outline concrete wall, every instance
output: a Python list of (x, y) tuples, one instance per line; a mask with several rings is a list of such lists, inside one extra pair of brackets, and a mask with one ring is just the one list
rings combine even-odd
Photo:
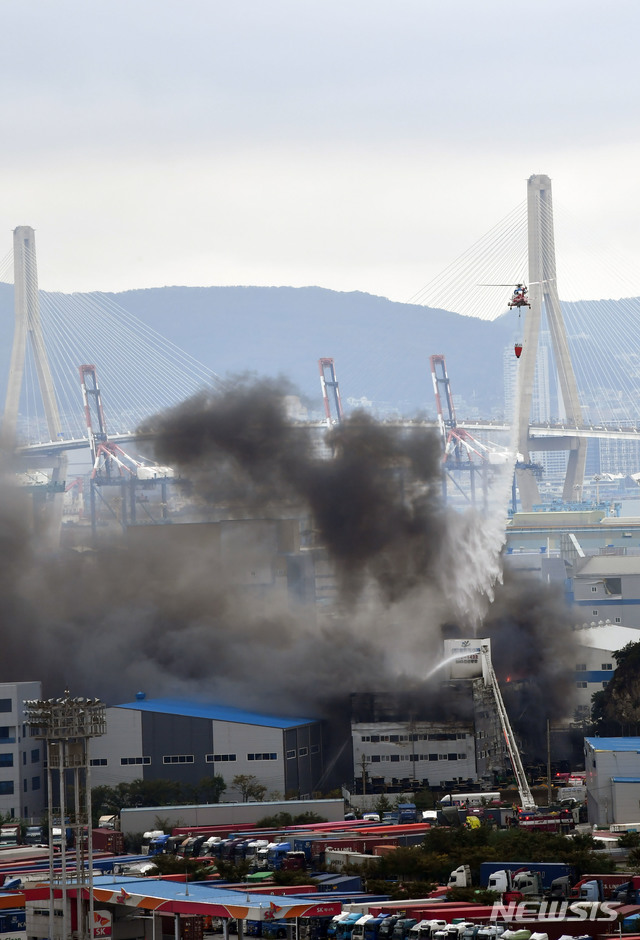
[(302, 800), (211, 804), (194, 806), (154, 807), (123, 809), (121, 813), (121, 829), (125, 834), (143, 832), (155, 828), (156, 816), (167, 820), (171, 828), (179, 826), (213, 826), (240, 823), (252, 827), (258, 820), (285, 812), (294, 817), (310, 811), (329, 821), (337, 821), (344, 820), (345, 804), (343, 799), (330, 799), (328, 800)]

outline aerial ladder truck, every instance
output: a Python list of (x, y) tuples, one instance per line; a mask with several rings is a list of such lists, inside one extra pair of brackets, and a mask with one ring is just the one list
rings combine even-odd
[(484, 663), (484, 669), (485, 683), (492, 688), (501, 727), (512, 764), (520, 797), (521, 807), (524, 812), (534, 812), (537, 808), (528, 783), (516, 741), (511, 727), (498, 682), (492, 663), (488, 644), (483, 644), (481, 650)]

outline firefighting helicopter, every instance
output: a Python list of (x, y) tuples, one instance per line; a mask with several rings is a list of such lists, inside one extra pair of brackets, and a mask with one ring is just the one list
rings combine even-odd
[(530, 308), (531, 304), (527, 298), (528, 292), (528, 287), (523, 283), (518, 283), (514, 285), (510, 284), (483, 284), (477, 285), (483, 287), (510, 287), (514, 290), (512, 296), (508, 304), (508, 308), (517, 308), (519, 309), (525, 306)]
[[(525, 283), (521, 282), (514, 285), (510, 284), (482, 284), (477, 286), (490, 287), (512, 287), (513, 291), (511, 299), (508, 303), (509, 309), (518, 308), (519, 317), (523, 307), (532, 307), (527, 297), (528, 293), (528, 289)], [(523, 347), (522, 341), (517, 340), (514, 345), (514, 352), (517, 359), (519, 359), (521, 355)]]

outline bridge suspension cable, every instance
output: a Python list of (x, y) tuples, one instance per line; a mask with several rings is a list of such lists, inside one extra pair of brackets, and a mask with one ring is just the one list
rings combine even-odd
[(439, 275), (410, 298), (407, 302), (451, 311), (464, 316), (471, 316), (485, 320), (494, 320), (505, 312), (511, 292), (508, 286), (527, 281), (527, 205), (525, 200), (513, 210), (453, 262)]
[[(107, 294), (67, 294), (39, 291), (40, 319), (50, 367), (56, 390), (63, 439), (76, 439), (85, 435), (81, 392), (77, 377), (79, 364), (99, 363), (103, 393), (108, 405), (110, 427), (114, 433), (132, 432), (145, 417), (167, 408), (203, 390), (219, 387), (223, 382), (217, 374), (127, 311)], [(24, 385), (21, 403), (20, 436), (32, 442), (49, 439), (43, 417), (33, 350), (27, 348)]]
[[(584, 224), (555, 203), (553, 223), (542, 227), (548, 233), (580, 232), (580, 247), (573, 252), (568, 244), (560, 249), (557, 275), (559, 296), (572, 298), (561, 302), (571, 360), (576, 378), (584, 423), (613, 428), (640, 427), (640, 347), (637, 325), (640, 320), (639, 271), (606, 246), (587, 238)], [(528, 283), (527, 240), (527, 205), (521, 203), (438, 276), (410, 298), (409, 302), (486, 320), (507, 316), (513, 320), (515, 334), (517, 316), (506, 310), (511, 291), (509, 286), (488, 287), (479, 285)], [(548, 268), (554, 256), (558, 234), (541, 238), (540, 249)], [(551, 355), (549, 327), (543, 302), (540, 344)], [(585, 296), (597, 296), (603, 282), (611, 284), (611, 299), (585, 300)], [(562, 420), (562, 402), (558, 403), (554, 419)], [(555, 363), (557, 369), (563, 369), (562, 363)]]

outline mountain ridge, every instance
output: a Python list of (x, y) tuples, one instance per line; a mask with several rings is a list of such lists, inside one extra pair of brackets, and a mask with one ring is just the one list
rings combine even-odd
[[(247, 373), (288, 379), (315, 414), (322, 411), (318, 366), (320, 357), (333, 357), (343, 402), (367, 400), (380, 415), (399, 413), (409, 417), (419, 414), (436, 415), (429, 359), (432, 354), (444, 354), (460, 417), (499, 416), (503, 409), (503, 349), (513, 341), (514, 320), (507, 316), (488, 322), (447, 311), (394, 301), (360, 291), (343, 292), (319, 287), (256, 286), (188, 287), (175, 285), (110, 292), (73, 293), (75, 303), (81, 303), (83, 297), (113, 302), (222, 377)], [(0, 329), (5, 337), (13, 336), (13, 286), (0, 283)], [(6, 389), (11, 342), (3, 342), (0, 357), (0, 381)]]

